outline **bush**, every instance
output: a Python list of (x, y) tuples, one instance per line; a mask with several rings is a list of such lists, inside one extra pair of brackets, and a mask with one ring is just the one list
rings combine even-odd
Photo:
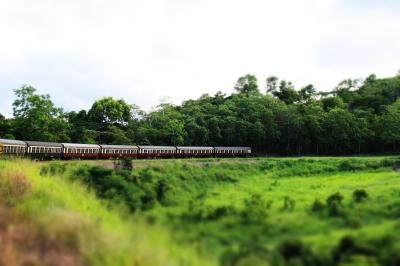
[(328, 208), (328, 214), (331, 216), (337, 217), (338, 216), (342, 216), (343, 214), (342, 207), (341, 203), (343, 199), (343, 196), (338, 192), (336, 192), (328, 197), (326, 200), (326, 201)]
[(283, 242), (278, 246), (278, 250), (288, 265), (302, 265), (306, 266), (321, 265), (326, 265), (317, 255), (313, 254), (309, 247), (305, 245), (300, 241), (296, 239), (291, 239)]
[(295, 200), (291, 199), (289, 196), (285, 196), (284, 199), (284, 204), (283, 209), (286, 210), (293, 211), (295, 207), (296, 203)]
[(311, 207), (312, 212), (320, 212), (324, 210), (326, 206), (318, 199), (315, 199), (313, 203), (312, 208)]
[(57, 162), (53, 162), (49, 164), (42, 167), (40, 173), (42, 175), (53, 175), (62, 174), (66, 172), (67, 166), (65, 163)]
[(203, 221), (214, 221), (219, 219), (230, 215), (234, 215), (237, 213), (235, 208), (231, 206), (221, 206), (215, 207), (204, 205), (204, 202), (199, 203), (191, 201), (188, 206), (187, 211), (182, 214), (181, 218), (185, 219), (184, 220), (197, 223)]
[(358, 203), (363, 201), (363, 200), (368, 198), (368, 196), (367, 192), (363, 189), (358, 189), (353, 192), (353, 200)]
[(372, 257), (377, 255), (376, 251), (373, 247), (361, 242), (361, 241), (357, 240), (351, 236), (346, 236), (341, 239), (341, 240), (338, 245), (332, 252), (332, 260), (337, 264), (341, 263), (340, 262), (348, 260), (350, 258), (355, 255), (361, 255), (370, 256)]
[(270, 207), (272, 203), (271, 201), (268, 202), (264, 200), (260, 194), (252, 194), (249, 198), (244, 200), (244, 204), (245, 208), (242, 212), (242, 217), (245, 223), (262, 222), (267, 216), (267, 211)]

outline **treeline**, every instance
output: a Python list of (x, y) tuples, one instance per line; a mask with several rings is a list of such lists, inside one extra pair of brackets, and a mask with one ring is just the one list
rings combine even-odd
[(291, 82), (272, 77), (266, 78), (265, 91), (258, 88), (257, 78), (250, 74), (238, 79), (235, 88), (235, 93), (228, 95), (219, 92), (212, 96), (205, 94), (198, 99), (185, 101), (181, 105), (161, 104), (155, 109), (149, 112), (144, 112), (134, 105), (109, 97), (95, 101), (89, 110), (66, 112), (54, 105), (49, 95), (38, 95), (34, 87), (26, 86), (14, 90), (16, 98), (13, 105), (14, 118), (6, 119), (0, 114), (0, 137), (15, 139), (86, 143), (174, 145), (225, 146), (250, 146), (256, 151), (262, 153), (288, 155), (295, 154), (347, 154), (396, 152), (400, 143), (400, 76), (382, 79), (378, 79), (374, 74), (365, 79), (345, 80), (330, 92), (318, 92), (312, 84), (297, 90)]

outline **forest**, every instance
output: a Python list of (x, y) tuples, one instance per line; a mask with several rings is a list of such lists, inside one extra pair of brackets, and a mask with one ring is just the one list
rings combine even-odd
[(85, 143), (161, 145), (228, 146), (250, 146), (257, 154), (282, 155), (337, 155), (393, 153), (397, 151), (400, 143), (400, 75), (389, 78), (378, 78), (373, 73), (364, 79), (348, 79), (341, 82), (331, 91), (320, 92), (311, 84), (302, 88), (297, 88), (290, 82), (273, 76), (266, 79), (263, 88), (259, 87), (258, 77), (248, 74), (239, 78), (234, 86), (235, 92), (229, 95), (219, 92), (212, 96), (206, 94), (195, 100), (188, 100), (179, 105), (164, 102), (147, 113), (137, 106), (112, 97), (105, 97), (94, 102), (89, 110), (66, 111), (54, 104), (49, 95), (40, 95), (33, 86), (24, 85), (14, 90), (13, 118), (6, 118), (0, 114), (0, 137), (12, 139)]

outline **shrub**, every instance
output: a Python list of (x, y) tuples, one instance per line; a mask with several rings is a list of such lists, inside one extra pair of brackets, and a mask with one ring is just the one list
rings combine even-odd
[(355, 255), (375, 256), (377, 252), (376, 251), (373, 247), (361, 242), (361, 241), (357, 240), (351, 236), (346, 236), (342, 238), (337, 247), (333, 249), (332, 254), (332, 260), (337, 264), (349, 258), (350, 258)]
[(328, 214), (331, 216), (337, 217), (338, 216), (342, 216), (343, 214), (343, 212), (341, 208), (341, 203), (343, 199), (343, 196), (338, 192), (336, 192), (328, 197), (326, 200), (326, 201), (328, 208)]
[(283, 242), (279, 245), (277, 249), (287, 263), (286, 265), (302, 265), (306, 266), (321, 265), (327, 265), (320, 258), (311, 251), (309, 247), (305, 245), (300, 241), (296, 239), (291, 239)]
[(314, 212), (320, 212), (324, 210), (326, 206), (318, 199), (315, 199), (312, 206), (311, 210)]
[(49, 164), (42, 167), (40, 173), (42, 175), (54, 175), (66, 173), (65, 172), (68, 166), (64, 163), (57, 162), (53, 162)]
[(227, 216), (236, 214), (236, 209), (231, 206), (220, 206), (216, 207), (204, 205), (203, 201), (201, 203), (190, 201), (186, 212), (183, 213), (181, 217), (182, 218), (187, 221), (193, 222), (210, 221), (214, 221)]
[(285, 196), (284, 199), (284, 204), (283, 209), (286, 210), (293, 211), (295, 207), (296, 203), (295, 200), (291, 199), (289, 196)]
[(252, 194), (249, 198), (244, 200), (244, 204), (245, 208), (242, 212), (242, 219), (243, 217), (245, 223), (261, 222), (262, 221), (266, 218), (267, 214), (267, 209), (269, 209), (272, 203), (273, 202), (268, 202), (264, 200), (260, 194)]
[(353, 200), (358, 203), (368, 198), (368, 196), (367, 192), (363, 189), (358, 189), (353, 192)]

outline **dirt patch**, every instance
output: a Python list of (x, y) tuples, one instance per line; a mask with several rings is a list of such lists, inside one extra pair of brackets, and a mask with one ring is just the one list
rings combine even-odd
[(18, 266), (22, 265), (27, 266), (37, 266), (41, 265), (52, 266), (76, 266), (85, 265), (83, 258), (78, 252), (61, 241), (54, 236), (47, 234), (37, 226), (19, 217), (9, 209), (0, 206), (0, 266)]

